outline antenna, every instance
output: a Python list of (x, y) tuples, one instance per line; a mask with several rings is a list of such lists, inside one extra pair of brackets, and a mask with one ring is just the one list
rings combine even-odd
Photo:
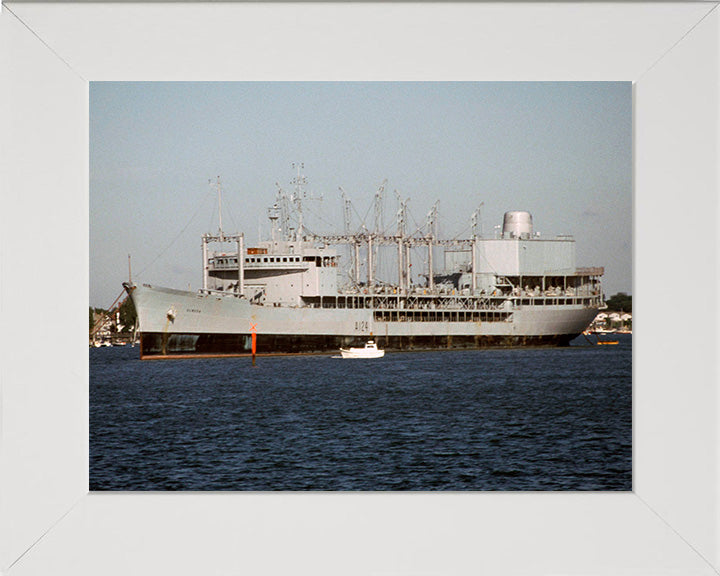
[(301, 171), (304, 170), (304, 163), (292, 163), (293, 169), (297, 168), (297, 175), (291, 182), (295, 187), (294, 202), (295, 202), (298, 215), (298, 222), (297, 239), (302, 240), (303, 228), (302, 199), (307, 195), (303, 187), (303, 186), (307, 184), (307, 180)]
[(290, 233), (290, 212), (287, 195), (279, 183), (276, 182), (277, 191), (276, 200), (276, 204), (279, 208), (280, 223), (279, 227), (282, 233), (282, 238), (285, 240), (292, 240)]
[[(388, 179), (384, 179), (374, 196), (374, 215), (375, 219), (374, 228), (376, 235), (381, 236), (383, 232), (382, 230), (383, 222), (383, 195), (385, 186)], [(373, 272), (377, 271), (380, 260), (380, 244), (378, 243), (375, 248), (374, 268)]]
[(436, 201), (431, 209), (428, 214), (426, 220), (427, 231), (426, 236), (434, 239), (436, 235), (437, 229), (437, 219), (438, 207), (439, 201)]
[[(218, 200), (219, 222), (219, 234), (221, 241), (223, 240), (222, 221), (222, 192), (220, 176), (217, 176), (216, 182), (216, 186), (218, 195)], [(211, 179), (207, 181), (210, 183), (213, 181)]]
[(387, 179), (385, 179), (380, 186), (376, 192), (374, 198), (375, 231), (375, 232), (379, 234), (383, 231), (381, 229), (383, 225), (383, 213), (383, 195), (385, 187), (387, 183)]
[(482, 211), (482, 209), (483, 205), (484, 207), (484, 201), (479, 204), (477, 211), (480, 229), (480, 237), (484, 236), (483, 235)]
[(347, 197), (345, 192), (343, 188), (339, 186), (339, 191), (341, 192), (343, 203), (344, 227), (344, 232), (346, 236), (350, 233), (351, 221), (351, 201)]
[[(343, 202), (344, 230), (345, 236), (349, 236), (351, 227), (351, 213), (352, 205), (343, 188), (339, 186), (339, 190), (341, 194)], [(359, 286), (359, 244), (357, 241), (353, 241), (351, 258), (350, 259), (352, 263), (352, 269), (348, 271), (351, 281), (354, 277), (355, 286)]]
[(434, 288), (433, 252), (433, 243), (435, 239), (437, 230), (437, 214), (439, 201), (436, 201), (427, 216), (427, 229), (426, 236), (428, 240), (428, 257), (427, 261), (428, 273), (428, 286), (432, 291)]
[(396, 189), (395, 192), (398, 204), (397, 220), (398, 230), (398, 236), (402, 237), (404, 235), (405, 223), (405, 206), (399, 193)]
[(480, 225), (480, 232), (479, 237), (482, 237), (483, 233), (482, 226), (481, 209), (484, 205), (484, 202), (481, 202), (476, 210), (472, 214), (471, 220), (472, 230), (472, 234), (473, 238), (478, 236), (477, 230), (478, 226), (478, 222)]
[(276, 242), (276, 235), (277, 221), (280, 216), (280, 209), (277, 203), (270, 208), (268, 208), (268, 217), (271, 222), (271, 237), (273, 244)]
[(399, 290), (402, 291), (409, 288), (409, 275), (406, 268), (405, 263), (409, 261), (409, 244), (407, 247), (407, 253), (404, 244), (406, 212), (406, 202), (403, 202), (399, 192), (395, 190), (396, 197), (398, 202), (397, 221), (398, 253), (397, 257), (398, 265), (398, 282)]

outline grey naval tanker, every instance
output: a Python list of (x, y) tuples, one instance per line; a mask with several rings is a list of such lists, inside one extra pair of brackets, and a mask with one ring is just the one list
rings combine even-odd
[[(407, 231), (407, 202), (400, 202), (393, 233), (364, 226), (351, 234), (349, 202), (345, 198), (345, 233), (329, 235), (313, 235), (303, 227), (301, 205), (302, 193), (288, 197), (280, 190), (276, 203), (268, 211), (271, 238), (246, 247), (244, 234), (202, 234), (202, 289), (192, 292), (129, 282), (123, 285), (137, 309), (141, 358), (204, 355), (250, 355), (254, 334), (257, 354), (327, 353), (362, 344), (373, 338), (386, 351), (529, 346), (564, 346), (584, 331), (604, 305), (601, 283), (603, 267), (578, 268), (575, 261), (575, 240), (569, 236), (544, 237), (534, 231), (531, 213), (509, 210), (491, 238), (477, 233), (477, 211), (472, 214), (472, 233), (469, 238), (445, 240), (436, 236), (437, 203), (428, 215), (427, 222), (412, 234)], [(377, 262), (382, 259), (393, 271), (393, 279), (379, 277)], [(413, 275), (412, 263), (423, 268), (422, 273)]]

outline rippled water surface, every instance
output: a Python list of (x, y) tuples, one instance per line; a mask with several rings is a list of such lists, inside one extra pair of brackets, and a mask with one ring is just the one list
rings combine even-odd
[(618, 335), (619, 346), (590, 346), (580, 338), (570, 348), (422, 352), (388, 354), (380, 360), (341, 360), (329, 356), (261, 357), (253, 368), (249, 358), (140, 361), (137, 347), (90, 349), (90, 490), (631, 490), (631, 335)]

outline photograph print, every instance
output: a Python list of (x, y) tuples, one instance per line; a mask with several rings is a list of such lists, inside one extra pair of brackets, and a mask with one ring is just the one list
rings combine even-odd
[(540, 490), (631, 491), (632, 483), (632, 88), (630, 82), (90, 82), (90, 489), (96, 491), (536, 491)]

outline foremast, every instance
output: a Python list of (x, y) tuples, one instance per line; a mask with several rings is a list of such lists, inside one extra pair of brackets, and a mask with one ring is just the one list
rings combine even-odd
[(201, 236), (202, 260), (203, 279), (202, 280), (202, 291), (206, 294), (209, 290), (209, 275), (211, 267), (211, 260), (209, 250), (209, 245), (214, 243), (221, 244), (231, 243), (236, 244), (237, 250), (236, 262), (237, 266), (237, 295), (243, 296), (245, 291), (244, 258), (241, 257), (244, 253), (244, 234), (240, 233), (232, 234), (225, 234), (222, 225), (222, 188), (220, 176), (218, 176), (215, 183), (218, 197), (218, 232), (215, 234), (206, 233)]

